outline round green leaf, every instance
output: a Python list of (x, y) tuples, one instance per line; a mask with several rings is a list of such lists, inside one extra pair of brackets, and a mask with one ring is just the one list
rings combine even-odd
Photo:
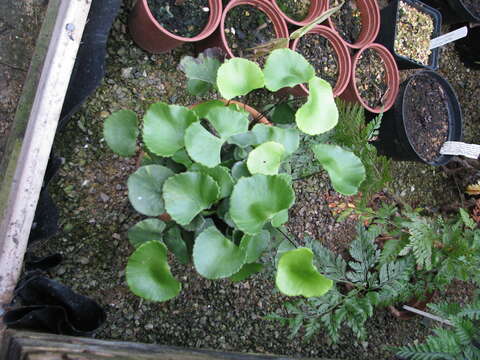
[(313, 258), (313, 254), (311, 250), (307, 248), (300, 248), (284, 253), (280, 258), (276, 278), (276, 285), (283, 294), (290, 296), (296, 296), (315, 297), (322, 296), (330, 290), (333, 285), (333, 281), (320, 274), (312, 262)]
[(247, 166), (249, 171), (253, 174), (257, 174), (274, 175), (278, 173), (278, 170), (285, 155), (285, 149), (283, 145), (272, 141), (261, 144), (249, 153), (247, 161)]
[(237, 163), (236, 161), (232, 167), (231, 174), (232, 172), (232, 177), (236, 180), (240, 179), (242, 177), (247, 177), (251, 175), (249, 171), (245, 161), (238, 161)]
[(343, 149), (337, 145), (321, 144), (317, 144), (312, 147), (315, 156), (328, 173), (332, 182), (333, 188), (338, 192), (345, 195), (352, 195), (357, 193), (359, 187), (366, 177), (365, 169), (361, 161), (353, 152)]
[(212, 204), (218, 200), (219, 194), (219, 188), (216, 182), (210, 176), (197, 172), (187, 172), (175, 175), (169, 178), (165, 183), (163, 187), (163, 195), (165, 202), (165, 209), (175, 222), (181, 225), (186, 225), (190, 223), (195, 216), (205, 209), (209, 208)]
[(220, 93), (224, 98), (228, 100), (238, 96), (246, 95), (251, 91), (255, 89), (264, 87), (264, 76), (262, 71), (256, 63), (242, 58), (232, 58), (220, 66), (217, 76), (217, 85)]
[(263, 270), (263, 265), (259, 263), (252, 263), (248, 264), (244, 264), (240, 271), (233, 275), (228, 278), (233, 282), (240, 282), (245, 280), (252, 275), (259, 272)]
[(163, 237), (162, 234), (166, 226), (164, 222), (158, 219), (150, 218), (139, 222), (132, 227), (128, 231), (128, 238), (131, 244), (136, 248), (146, 242), (155, 240), (161, 242)]
[(206, 118), (207, 113), (213, 108), (221, 108), (225, 107), (225, 103), (219, 100), (209, 100), (211, 101), (206, 101), (193, 106), (192, 111), (197, 115), (199, 119), (203, 119)]
[(143, 139), (148, 149), (153, 153), (157, 155), (166, 157), (171, 156), (184, 147), (184, 134), (187, 127), (198, 119), (194, 112), (185, 107), (176, 105), (170, 105), (159, 102), (150, 106), (144, 117)]
[(273, 217), (271, 223), (273, 227), (279, 227), (284, 224), (288, 221), (288, 210), (283, 210), (285, 211), (280, 212)]
[(292, 188), (283, 177), (277, 175), (269, 176), (261, 174), (257, 174), (250, 177), (244, 177), (240, 178), (235, 186), (230, 199), (230, 208), (229, 212), (233, 221), (240, 230), (248, 234), (255, 234), (260, 231), (265, 223), (271, 219), (278, 213), (293, 206), (295, 196)]
[(263, 230), (255, 235), (251, 235), (245, 234), (242, 238), (240, 244), (240, 248), (244, 249), (246, 253), (246, 257), (245, 262), (248, 263), (252, 263), (258, 260), (262, 254), (268, 246), (270, 239), (270, 234), (267, 230)]
[(309, 81), (309, 94), (307, 102), (296, 112), (296, 122), (299, 129), (303, 132), (310, 135), (316, 135), (324, 133), (334, 128), (338, 122), (338, 110), (334, 100), (332, 88), (329, 83), (324, 80), (316, 77)]
[(167, 260), (167, 248), (163, 243), (156, 241), (150, 241), (140, 246), (129, 258), (126, 269), (126, 278), (129, 288), (135, 294), (150, 301), (166, 301), (178, 295), (181, 289), (181, 283), (176, 280), (172, 275)]
[(299, 84), (305, 83), (312, 79), (315, 75), (315, 70), (302, 55), (290, 49), (276, 49), (268, 57), (263, 71), (265, 78), (265, 86), (271, 91), (277, 91), (285, 87), (293, 87)]
[(199, 171), (203, 173), (212, 177), (220, 187), (220, 199), (227, 197), (230, 195), (233, 189), (234, 181), (232, 177), (228, 168), (222, 166), (218, 166), (213, 168), (209, 168), (201, 165), (202, 164), (195, 164), (188, 170), (193, 171)]
[(138, 127), (138, 123), (136, 113), (130, 110), (121, 110), (112, 114), (105, 120), (104, 127), (104, 137), (107, 144), (113, 151), (121, 156), (131, 156), (135, 154), (136, 148), (136, 143), (139, 132)]
[(185, 145), (189, 156), (195, 161), (209, 167), (214, 167), (220, 163), (220, 154), (223, 141), (212, 134), (197, 121), (188, 127), (185, 133)]
[(264, 124), (256, 124), (252, 130), (252, 132), (256, 137), (259, 144), (269, 141), (273, 141), (282, 144), (285, 148), (286, 154), (291, 154), (295, 152), (299, 147), (300, 137), (299, 133), (296, 129), (292, 128), (282, 128), (274, 126), (268, 126)]
[(180, 228), (178, 226), (174, 226), (169, 229), (164, 235), (164, 241), (168, 248), (176, 257), (180, 263), (185, 264), (189, 264), (190, 257), (188, 251), (187, 246), (182, 236)]
[(133, 207), (142, 214), (149, 216), (158, 216), (165, 212), (164, 203), (162, 197), (162, 188), (165, 180), (174, 174), (169, 168), (159, 165), (147, 165), (141, 167), (130, 176), (127, 183), (128, 189), (128, 197)]
[(215, 226), (211, 226), (203, 231), (195, 240), (193, 251), (193, 259), (195, 267), (198, 273), (204, 277), (210, 279), (216, 279), (228, 277), (238, 272), (245, 262), (245, 251), (237, 246), (231, 241), (222, 235), (222, 234)]
[(206, 113), (205, 117), (213, 126), (221, 139), (226, 140), (228, 137), (248, 131), (248, 126), (249, 122), (247, 113), (237, 111), (230, 108), (223, 106), (225, 107), (213, 107)]

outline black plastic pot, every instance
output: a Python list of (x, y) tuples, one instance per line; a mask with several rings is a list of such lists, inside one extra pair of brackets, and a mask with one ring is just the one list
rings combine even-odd
[(440, 48), (433, 49), (430, 55), (428, 64), (426, 65), (396, 53), (395, 48), (396, 29), (397, 23), (399, 2), (401, 1), (431, 16), (434, 23), (434, 30), (431, 38), (439, 37), (441, 31), (442, 17), (439, 11), (417, 0), (392, 0), (385, 8), (381, 10), (381, 24), (379, 33), (375, 42), (383, 44), (393, 55), (400, 70), (408, 69), (423, 68), (433, 70), (438, 69), (439, 57), (439, 52)]
[(468, 23), (461, 23), (456, 25), (452, 26), (451, 30), (454, 30), (464, 26), (468, 26), (468, 35), (465, 37), (456, 41), (455, 42), (455, 48), (459, 55), (461, 60), (465, 66), (470, 68), (480, 70), (480, 25), (473, 27)]
[(467, 22), (480, 23), (480, 17), (476, 16), (469, 10), (464, 6), (462, 0), (422, 0), (427, 4), (432, 7), (440, 11), (443, 17), (443, 22), (446, 24), (451, 24), (463, 22)]
[(406, 129), (404, 119), (404, 112), (405, 100), (408, 95), (409, 83), (415, 78), (426, 75), (436, 80), (440, 85), (447, 96), (448, 104), (449, 122), (448, 141), (462, 141), (463, 137), (462, 125), (463, 121), (462, 113), (458, 99), (453, 89), (447, 81), (437, 73), (433, 71), (426, 70), (426, 71), (417, 72), (402, 83), (394, 107), (384, 114), (382, 124), (380, 130), (378, 146), (380, 152), (397, 160), (423, 162), (435, 166), (446, 165), (453, 157), (448, 155), (441, 155), (433, 161), (429, 162), (422, 159), (413, 147)]

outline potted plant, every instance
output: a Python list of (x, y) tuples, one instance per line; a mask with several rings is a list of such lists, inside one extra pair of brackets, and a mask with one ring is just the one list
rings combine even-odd
[[(426, 70), (414, 74), (403, 82), (394, 107), (385, 114), (385, 119), (380, 130), (380, 141), (379, 145), (385, 153), (399, 160), (412, 160), (419, 161), (436, 166), (444, 165), (451, 160), (452, 156), (440, 154), (440, 150), (445, 141), (462, 141), (462, 112), (456, 94), (448, 82), (436, 72)], [(423, 96), (427, 91), (431, 95), (427, 97)]]
[(425, 68), (435, 70), (438, 68), (440, 47), (430, 50), (430, 43), (431, 39), (439, 36), (441, 32), (441, 14), (436, 10), (426, 5), (418, 0), (396, 0), (389, 3), (381, 12), (381, 29), (376, 40), (388, 48), (394, 56), (400, 69)]
[(129, 18), (129, 31), (134, 41), (144, 50), (154, 53), (159, 53), (168, 51), (187, 42), (197, 42), (207, 37), (213, 33), (218, 26), (222, 13), (222, 5), (221, 0), (202, 0), (198, 1), (188, 0), (169, 0), (165, 1), (153, 0), (138, 0), (131, 12)]
[(352, 75), (348, 86), (341, 96), (342, 99), (352, 102), (353, 101), (361, 103), (364, 108), (370, 112), (375, 113), (381, 113), (386, 111), (392, 107), (398, 94), (399, 84), (399, 73), (394, 58), (386, 48), (379, 44), (374, 43), (364, 47), (357, 52), (353, 58), (352, 67)]
[[(338, 33), (344, 41), (346, 46), (353, 49), (359, 49), (375, 41), (380, 27), (380, 13), (378, 5), (375, 0), (351, 0), (346, 2), (339, 12), (335, 13), (327, 20), (328, 26)], [(340, 0), (328, 0), (328, 8), (335, 8), (340, 2)]]
[[(259, 258), (270, 244), (271, 233), (288, 220), (288, 211), (295, 199), (290, 176), (278, 172), (283, 161), (298, 148), (300, 131), (312, 135), (323, 133), (335, 127), (338, 115), (330, 84), (316, 76), (313, 67), (299, 54), (289, 49), (277, 49), (269, 55), (263, 70), (255, 62), (235, 57), (223, 63), (209, 53), (183, 59), (181, 65), (189, 80), (188, 89), (196, 94), (205, 92), (210, 86), (216, 88), (225, 101), (208, 101), (189, 108), (161, 103), (152, 104), (143, 118), (142, 135), (146, 156), (141, 166), (128, 178), (128, 197), (133, 207), (148, 218), (133, 226), (129, 231), (129, 239), (136, 249), (129, 259), (126, 271), (128, 285), (135, 294), (154, 301), (165, 301), (178, 295), (182, 285), (170, 272), (167, 254), (172, 251), (180, 262), (188, 263), (191, 259), (198, 273), (209, 279), (229, 278), (233, 281), (239, 281), (262, 269)], [(260, 118), (251, 118), (241, 105), (232, 102), (233, 98), (245, 95), (253, 90), (263, 88), (273, 91), (306, 82), (311, 90), (307, 100), (295, 113), (295, 125), (283, 128), (257, 123)], [(320, 274), (312, 263), (312, 254), (309, 249), (300, 248), (284, 253), (278, 264), (276, 282), (280, 291), (288, 295), (320, 296), (328, 291), (332, 284), (331, 280)], [(354, 194), (365, 177), (365, 171), (361, 162), (354, 154), (335, 145), (317, 144), (313, 148), (317, 158), (330, 175), (334, 188), (345, 194)], [(105, 138), (109, 147), (122, 156), (136, 155), (136, 143), (139, 132), (136, 114), (127, 109), (111, 115), (105, 122)], [(157, 218), (166, 212), (172, 220), (167, 223)]]
[(262, 43), (267, 43), (275, 39), (288, 37), (288, 30), (284, 19), (273, 5), (271, 1), (255, 0), (231, 0), (225, 7), (221, 19), (219, 28), (208, 38), (198, 44), (198, 47), (203, 50), (210, 48), (219, 47), (226, 53), (228, 57), (248, 57), (253, 54), (251, 50)]
[(288, 23), (299, 26), (303, 26), (308, 24), (320, 15), (324, 11), (326, 10), (325, 2), (321, 0), (272, 0), (272, 4)]
[[(334, 96), (339, 96), (346, 88), (350, 79), (351, 65), (351, 59), (348, 49), (337, 33), (336, 33), (326, 26), (318, 25), (303, 36), (294, 40), (290, 47), (301, 54), (314, 66), (316, 71), (319, 76), (328, 81), (333, 88)], [(304, 96), (308, 95), (308, 89), (302, 84), (295, 88), (296, 95), (300, 96)]]
[(462, 22), (480, 23), (480, 3), (475, 0), (424, 0), (425, 3), (439, 10), (442, 14), (445, 23), (450, 24), (454, 24)]

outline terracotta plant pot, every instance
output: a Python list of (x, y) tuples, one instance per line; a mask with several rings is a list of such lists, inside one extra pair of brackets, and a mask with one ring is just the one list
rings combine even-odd
[(147, 0), (138, 0), (129, 16), (129, 30), (132, 37), (136, 44), (146, 51), (153, 53), (159, 53), (168, 51), (187, 42), (196, 42), (206, 38), (213, 33), (219, 24), (222, 12), (222, 4), (221, 0), (209, 0), (210, 12), (209, 19), (204, 29), (197, 35), (191, 38), (179, 36), (172, 33), (167, 30), (159, 24), (152, 14), (148, 6)]
[[(336, 53), (338, 62), (338, 76), (337, 81), (333, 89), (333, 95), (336, 97), (343, 93), (348, 85), (351, 75), (351, 59), (348, 48), (345, 45), (343, 41), (336, 32), (325, 26), (320, 25), (311, 30), (309, 33), (318, 34), (327, 39), (333, 47)], [(308, 88), (302, 84), (291, 89), (290, 93), (296, 96), (307, 96), (309, 93)], [(296, 50), (300, 39), (295, 39), (291, 45), (291, 50)]]
[[(358, 51), (353, 58), (351, 76), (349, 84), (347, 88), (340, 97), (344, 100), (351, 102), (358, 102), (367, 110), (373, 113), (378, 113), (385, 112), (393, 106), (399, 90), (399, 72), (395, 60), (388, 50), (384, 46), (374, 43), (369, 45), (368, 45)], [(366, 104), (366, 103), (360, 96), (356, 83), (356, 70), (359, 58), (363, 52), (368, 49), (374, 49), (382, 59), (386, 70), (386, 79), (388, 87), (386, 91), (383, 107), (372, 108)]]
[[(362, 28), (358, 38), (355, 43), (348, 42), (342, 38), (346, 46), (353, 49), (359, 49), (365, 47), (365, 46), (374, 42), (378, 34), (380, 27), (380, 13), (378, 5), (376, 0), (356, 0), (358, 8), (360, 12), (361, 20), (362, 24)], [(327, 20), (328, 26), (337, 32), (335, 25), (331, 16)], [(327, 2), (327, 9), (328, 7), (328, 0), (324, 0)]]
[(233, 8), (240, 5), (250, 5), (265, 13), (271, 20), (277, 38), (288, 38), (288, 29), (285, 21), (280, 13), (276, 9), (270, 1), (264, 0), (231, 0), (224, 9), (223, 14), (221, 18), (220, 25), (214, 33), (206, 39), (197, 44), (197, 49), (202, 50), (207, 48), (218, 47), (222, 48), (229, 58), (235, 57), (228, 44), (225, 35), (225, 20), (228, 15), (228, 12)]
[(273, 5), (281, 16), (284, 18), (287, 23), (292, 24), (298, 26), (304, 26), (308, 24), (323, 13), (326, 10), (327, 6), (326, 2), (323, 0), (311, 0), (310, 8), (307, 16), (302, 21), (297, 21), (293, 19), (288, 16), (282, 11), (277, 3), (278, 0), (271, 0)]

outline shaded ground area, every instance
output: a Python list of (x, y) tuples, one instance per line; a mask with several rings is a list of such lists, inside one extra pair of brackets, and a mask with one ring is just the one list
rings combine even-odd
[[(426, 335), (431, 324), (420, 319), (404, 322), (397, 321), (386, 311), (378, 311), (368, 324), (369, 336), (365, 342), (358, 342), (346, 331), (339, 344), (331, 345), (322, 333), (307, 344), (300, 337), (289, 339), (289, 331), (278, 324), (262, 320), (270, 312), (282, 313), (284, 297), (274, 291), (273, 272), (267, 271), (241, 284), (233, 284), (227, 281), (209, 281), (198, 276), (192, 268), (173, 263), (173, 272), (183, 284), (182, 295), (162, 305), (144, 301), (130, 293), (126, 285), (124, 270), (128, 255), (133, 251), (126, 237), (126, 230), (140, 219), (128, 203), (126, 185), (127, 176), (135, 170), (135, 159), (120, 159), (108, 150), (102, 138), (102, 122), (111, 112), (124, 108), (132, 109), (141, 116), (149, 104), (158, 101), (187, 105), (200, 101), (186, 94), (183, 88), (184, 78), (175, 68), (184, 54), (193, 54), (193, 48), (185, 46), (163, 55), (148, 55), (133, 44), (126, 30), (126, 13), (124, 8), (120, 17), (115, 23), (109, 44), (107, 74), (103, 84), (68, 125), (65, 131), (57, 136), (54, 152), (67, 160), (51, 188), (61, 212), (62, 233), (39, 246), (40, 253), (62, 252), (65, 259), (63, 264), (52, 271), (52, 276), (75, 290), (96, 300), (107, 310), (107, 324), (96, 336), (103, 338), (193, 347), (314, 357), (324, 356), (342, 359), (388, 359), (393, 357), (384, 349), (385, 345), (405, 344)], [(323, 173), (295, 183), (298, 200), (290, 215), (289, 229), (299, 237), (305, 232), (339, 250), (347, 246), (353, 233), (353, 222), (336, 224), (328, 205), (333, 192)], [(439, 170), (419, 163), (395, 163), (392, 192), (416, 205), (440, 206), (458, 198), (458, 191)], [(454, 84), (464, 108), (467, 140), (478, 139), (480, 134), (478, 105), (480, 72), (469, 71), (462, 66), (450, 45), (442, 52), (441, 71)], [(450, 290), (457, 300), (469, 294), (460, 287)]]
[(0, 1), (0, 163), (3, 156), (4, 148), (14, 117), (17, 105), (28, 70), (29, 65), (34, 49), (36, 40), (41, 26), (48, 1), (44, 0), (26, 0), (22, 1), (10, 0)]

